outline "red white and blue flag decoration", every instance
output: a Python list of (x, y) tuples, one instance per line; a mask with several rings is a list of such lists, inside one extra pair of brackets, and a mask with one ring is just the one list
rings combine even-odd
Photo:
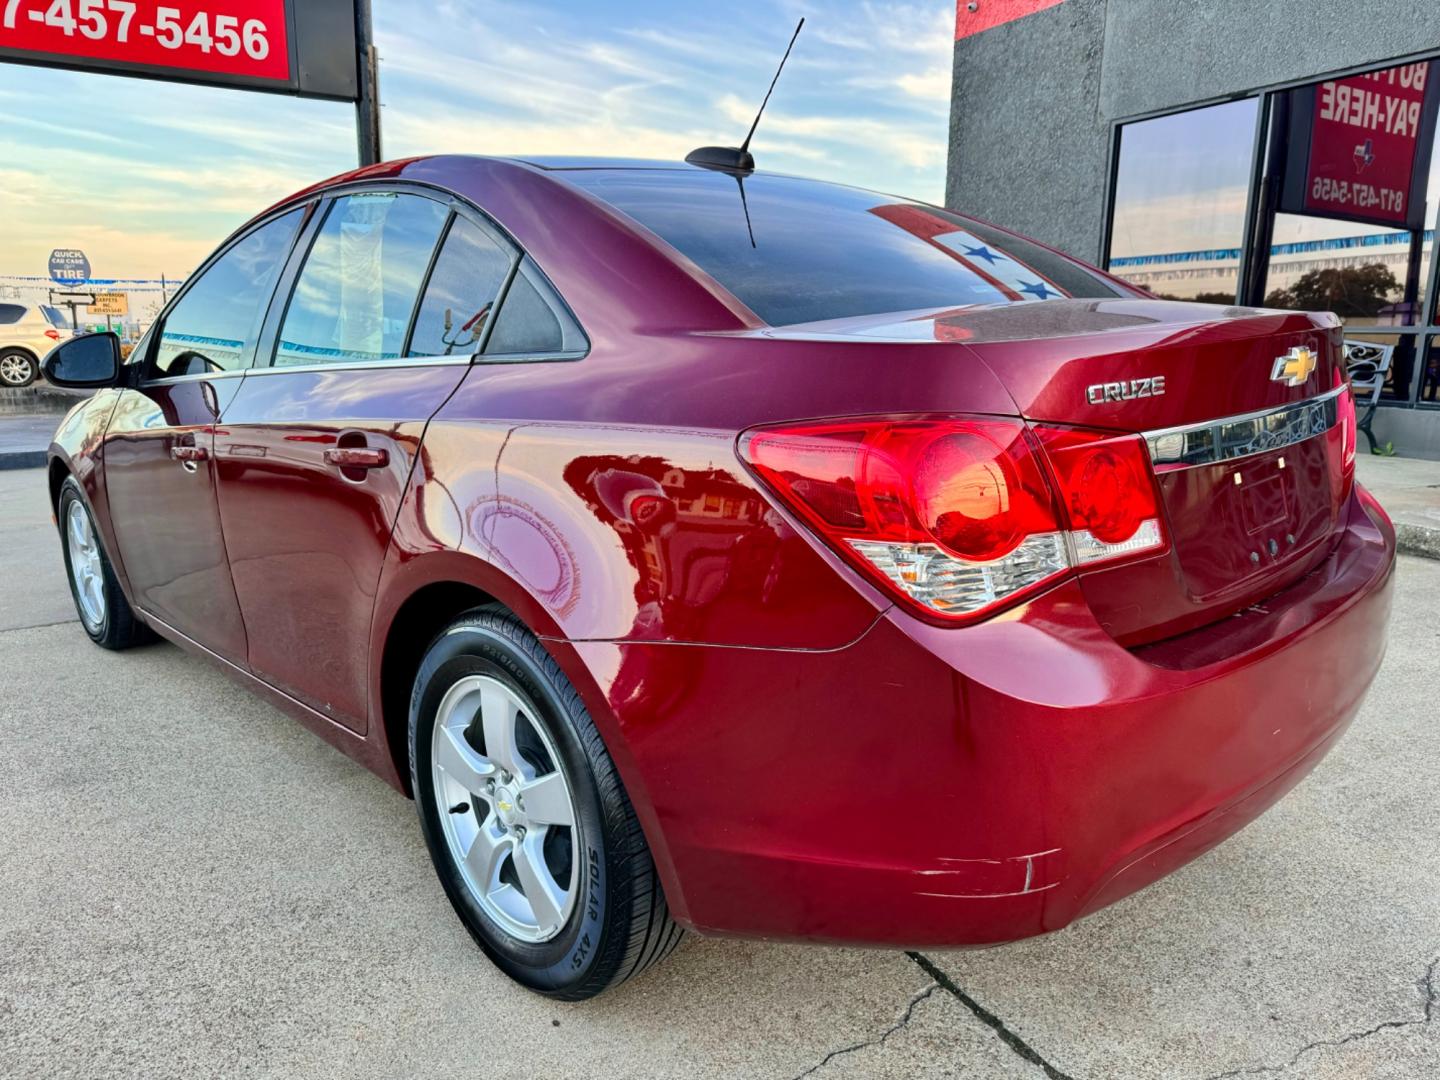
[(952, 252), (955, 257), (988, 278), (1014, 299), (1020, 301), (1056, 299), (1067, 295), (1037, 272), (962, 229), (936, 236), (931, 242)]
[(871, 212), (939, 248), (999, 291), (1012, 303), (1064, 298), (1071, 295), (1033, 268), (974, 235), (949, 218), (940, 216), (919, 205), (902, 203), (873, 207)]

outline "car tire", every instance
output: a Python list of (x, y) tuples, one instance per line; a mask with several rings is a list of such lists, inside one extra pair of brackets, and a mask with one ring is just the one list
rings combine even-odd
[(68, 476), (61, 487), (57, 510), (66, 573), (81, 625), (93, 642), (107, 649), (120, 650), (154, 640), (155, 634), (135, 614), (120, 588), (78, 481)]
[(415, 679), (409, 714), (411, 777), (422, 830), (441, 883), (461, 920), (487, 956), (510, 977), (538, 993), (562, 1000), (585, 1000), (633, 976), (671, 953), (684, 934), (671, 918), (648, 845), (614, 765), (577, 692), (537, 638), (511, 612), (492, 604), (457, 617), (429, 646)]
[(39, 362), (29, 353), (20, 349), (9, 349), (0, 352), (0, 385), (12, 388), (19, 388), (31, 385), (39, 375)]

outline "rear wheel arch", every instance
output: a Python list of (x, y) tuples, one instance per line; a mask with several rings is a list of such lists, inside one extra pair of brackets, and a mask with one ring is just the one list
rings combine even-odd
[(444, 551), (422, 554), (386, 568), (372, 626), (372, 695), (371, 738), (384, 738), (386, 746), (378, 758), (392, 769), (390, 781), (413, 799), (409, 755), (409, 710), (414, 681), (430, 644), (459, 614), (491, 603), (510, 612), (542, 642), (581, 697), (639, 815), (648, 843), (665, 880), (673, 911), (684, 920), (687, 912), (663, 831), (653, 810), (646, 782), (618, 731), (605, 691), (543, 606), (526, 590), (498, 568), (469, 552)]
[[(544, 641), (565, 637), (546, 611), (525, 590), (497, 568), (469, 554), (446, 552), (426, 555), (408, 561), (392, 580), (390, 590), (383, 589), (372, 630), (372, 643), (383, 643), (374, 654), (378, 680), (372, 680), (388, 755), (403, 790), (411, 796), (407, 745), (409, 704), (414, 679), (428, 646), (460, 613), (493, 603), (514, 615), (532, 633)], [(556, 657), (594, 714), (598, 688), (560, 656)], [(389, 605), (402, 581), (406, 594), (392, 609)], [(602, 735), (608, 725), (601, 723)]]
[(446, 579), (431, 582), (416, 589), (397, 608), (386, 629), (380, 663), (379, 703), (386, 748), (393, 768), (406, 794), (413, 796), (408, 746), (409, 703), (415, 677), (429, 645), (445, 627), (463, 612), (495, 602), (494, 598), (474, 585), (461, 581)]

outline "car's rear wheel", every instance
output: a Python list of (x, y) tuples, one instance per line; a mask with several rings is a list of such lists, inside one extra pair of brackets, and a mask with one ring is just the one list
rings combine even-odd
[(34, 382), (39, 373), (39, 366), (35, 358), (25, 351), (17, 349), (0, 351), (0, 384), (9, 387), (25, 387)]
[(462, 615), (433, 642), (421, 663), (411, 700), (409, 737), (413, 787), (425, 839), (448, 897), (475, 940), (500, 969), (532, 990), (569, 1001), (588, 998), (638, 973), (674, 949), (683, 933), (670, 917), (649, 850), (612, 762), (579, 696), (538, 640), (511, 613), (494, 605)]
[(57, 510), (67, 575), (76, 607), (82, 626), (93, 641), (105, 648), (119, 650), (154, 639), (153, 632), (136, 617), (119, 586), (88, 507), (75, 478), (67, 477), (61, 489)]

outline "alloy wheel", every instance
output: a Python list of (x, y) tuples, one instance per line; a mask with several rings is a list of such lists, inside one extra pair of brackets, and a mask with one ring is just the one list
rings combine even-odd
[(32, 369), (30, 360), (23, 356), (13, 353), (0, 357), (0, 382), (13, 386), (23, 386), (32, 380)]
[(576, 903), (578, 869), (575, 854), (580, 849), (574, 800), (554, 746), (530, 702), (506, 683), (487, 675), (469, 675), (451, 685), (438, 706), (431, 742), (431, 763), (437, 810), (449, 851), (468, 891), (488, 918), (509, 935), (524, 942), (539, 943), (557, 936), (566, 924)]
[(104, 572), (100, 548), (88, 513), (82, 503), (76, 500), (71, 502), (66, 517), (66, 531), (71, 574), (82, 618), (90, 630), (98, 630), (104, 623), (106, 611)]

